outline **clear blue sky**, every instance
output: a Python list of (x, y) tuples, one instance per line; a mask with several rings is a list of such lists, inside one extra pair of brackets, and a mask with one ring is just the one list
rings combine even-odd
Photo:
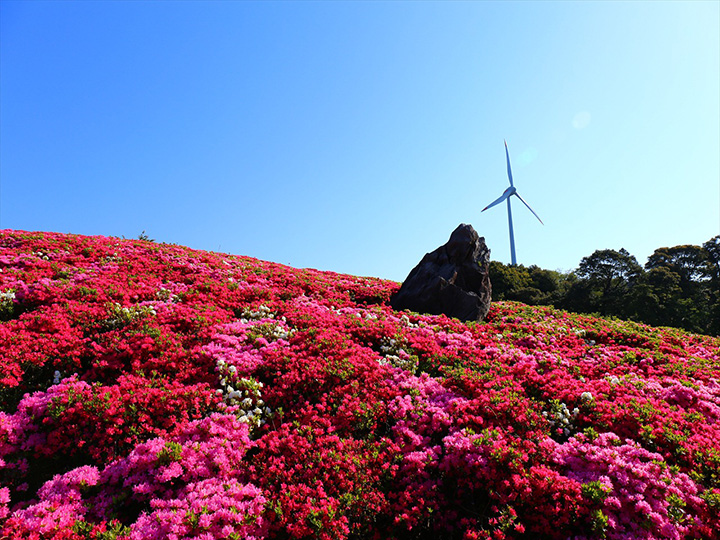
[(507, 188), (503, 139), (507, 139), (517, 189), (546, 223), (543, 227), (515, 198), (513, 205), (518, 263), (568, 271), (597, 249), (627, 249), (643, 264), (656, 247), (703, 243), (720, 232), (720, 2), (93, 2), (0, 0), (0, 228), (136, 237), (144, 230), (155, 240), (283, 263), (401, 281), (424, 254), (445, 242), (458, 223), (471, 223), (486, 240), (495, 260), (510, 263), (506, 207), (479, 212)]

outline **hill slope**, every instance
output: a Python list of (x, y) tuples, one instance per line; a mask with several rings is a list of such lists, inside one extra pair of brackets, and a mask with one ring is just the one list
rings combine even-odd
[(0, 236), (0, 538), (296, 538), (466, 538), (713, 538), (720, 525), (720, 339), (508, 303), (495, 303), (484, 323), (467, 324), (444, 317), (394, 312), (386, 303), (398, 286), (393, 282), (288, 267), (257, 260), (141, 241), (2, 230)]

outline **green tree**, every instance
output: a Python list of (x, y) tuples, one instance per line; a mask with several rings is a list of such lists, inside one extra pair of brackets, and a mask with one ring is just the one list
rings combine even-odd
[(696, 290), (698, 284), (710, 278), (711, 272), (711, 263), (708, 251), (704, 247), (693, 245), (682, 245), (668, 248), (664, 247), (655, 250), (644, 267), (648, 270), (654, 268), (665, 267), (676, 273), (681, 278), (681, 286), (686, 293), (691, 294)]
[(710, 273), (711, 279), (720, 280), (720, 235), (718, 235), (705, 242), (702, 246), (707, 256), (708, 266), (708, 270)]
[(506, 265), (496, 261), (490, 261), (490, 278), (492, 283), (494, 300), (515, 300), (529, 304), (552, 305), (559, 308), (582, 313), (591, 313), (637, 320), (658, 326), (674, 326), (700, 333), (720, 335), (720, 234), (709, 240), (701, 246), (689, 245), (659, 248), (649, 257), (644, 269), (627, 250), (599, 250), (581, 260), (579, 267), (573, 272), (567, 273), (545, 270), (536, 266)]
[(492, 298), (497, 301), (514, 299), (515, 292), (530, 285), (530, 277), (526, 269), (521, 265), (506, 265), (497, 261), (490, 261), (489, 266), (489, 274), (492, 287)]
[(623, 248), (618, 251), (608, 249), (596, 251), (591, 255), (582, 259), (578, 268), (575, 273), (579, 279), (569, 290), (565, 303), (569, 309), (586, 312), (595, 312), (605, 315), (613, 315), (629, 318), (632, 314), (629, 309), (628, 302), (632, 289), (643, 274), (643, 269), (634, 257)]
[[(647, 271), (663, 269), (677, 276), (678, 287), (671, 290), (675, 297), (668, 304), (667, 319), (663, 324), (681, 327), (694, 332), (709, 333), (715, 325), (713, 313), (717, 302), (717, 287), (713, 287), (713, 277), (716, 266), (711, 258), (717, 255), (715, 242), (711, 239), (708, 243), (709, 251), (705, 246), (683, 245), (659, 248), (649, 257), (646, 266)], [(667, 296), (667, 291), (663, 292), (658, 289), (659, 285), (649, 283), (655, 293)]]
[(710, 319), (707, 326), (707, 333), (715, 335), (720, 335), (720, 234), (705, 242), (702, 246), (706, 253), (708, 258), (708, 265), (709, 279), (708, 284), (710, 300), (710, 304), (709, 309)]
[(680, 285), (680, 276), (666, 267), (651, 268), (643, 277), (635, 288), (630, 302), (635, 318), (643, 322), (656, 326), (678, 326), (681, 320), (681, 301), (683, 297)]
[(494, 300), (513, 300), (532, 305), (555, 305), (564, 295), (569, 287), (569, 276), (557, 271), (546, 270), (534, 265), (527, 268), (522, 265), (505, 265), (496, 261), (491, 261), (489, 270)]

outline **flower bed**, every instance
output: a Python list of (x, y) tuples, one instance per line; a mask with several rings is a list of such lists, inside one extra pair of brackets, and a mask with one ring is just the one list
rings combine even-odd
[(142, 241), (0, 230), (0, 538), (75, 539), (303, 539), (448, 539), (717, 538), (720, 519), (720, 339), (512, 303), (495, 303), (484, 323), (468, 324), (444, 317), (392, 311), (387, 302), (399, 285), (388, 281), (293, 268), (252, 259)]

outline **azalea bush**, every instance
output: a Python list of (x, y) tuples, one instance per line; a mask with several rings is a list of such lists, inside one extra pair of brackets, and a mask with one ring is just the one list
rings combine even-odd
[(550, 539), (712, 539), (720, 528), (720, 339), (668, 329), (577, 315), (510, 302), (494, 303), (484, 323), (391, 310), (389, 300), (399, 287), (395, 282), (289, 267), (257, 260), (144, 241), (5, 230), (0, 239), (0, 538), (19, 539)]

